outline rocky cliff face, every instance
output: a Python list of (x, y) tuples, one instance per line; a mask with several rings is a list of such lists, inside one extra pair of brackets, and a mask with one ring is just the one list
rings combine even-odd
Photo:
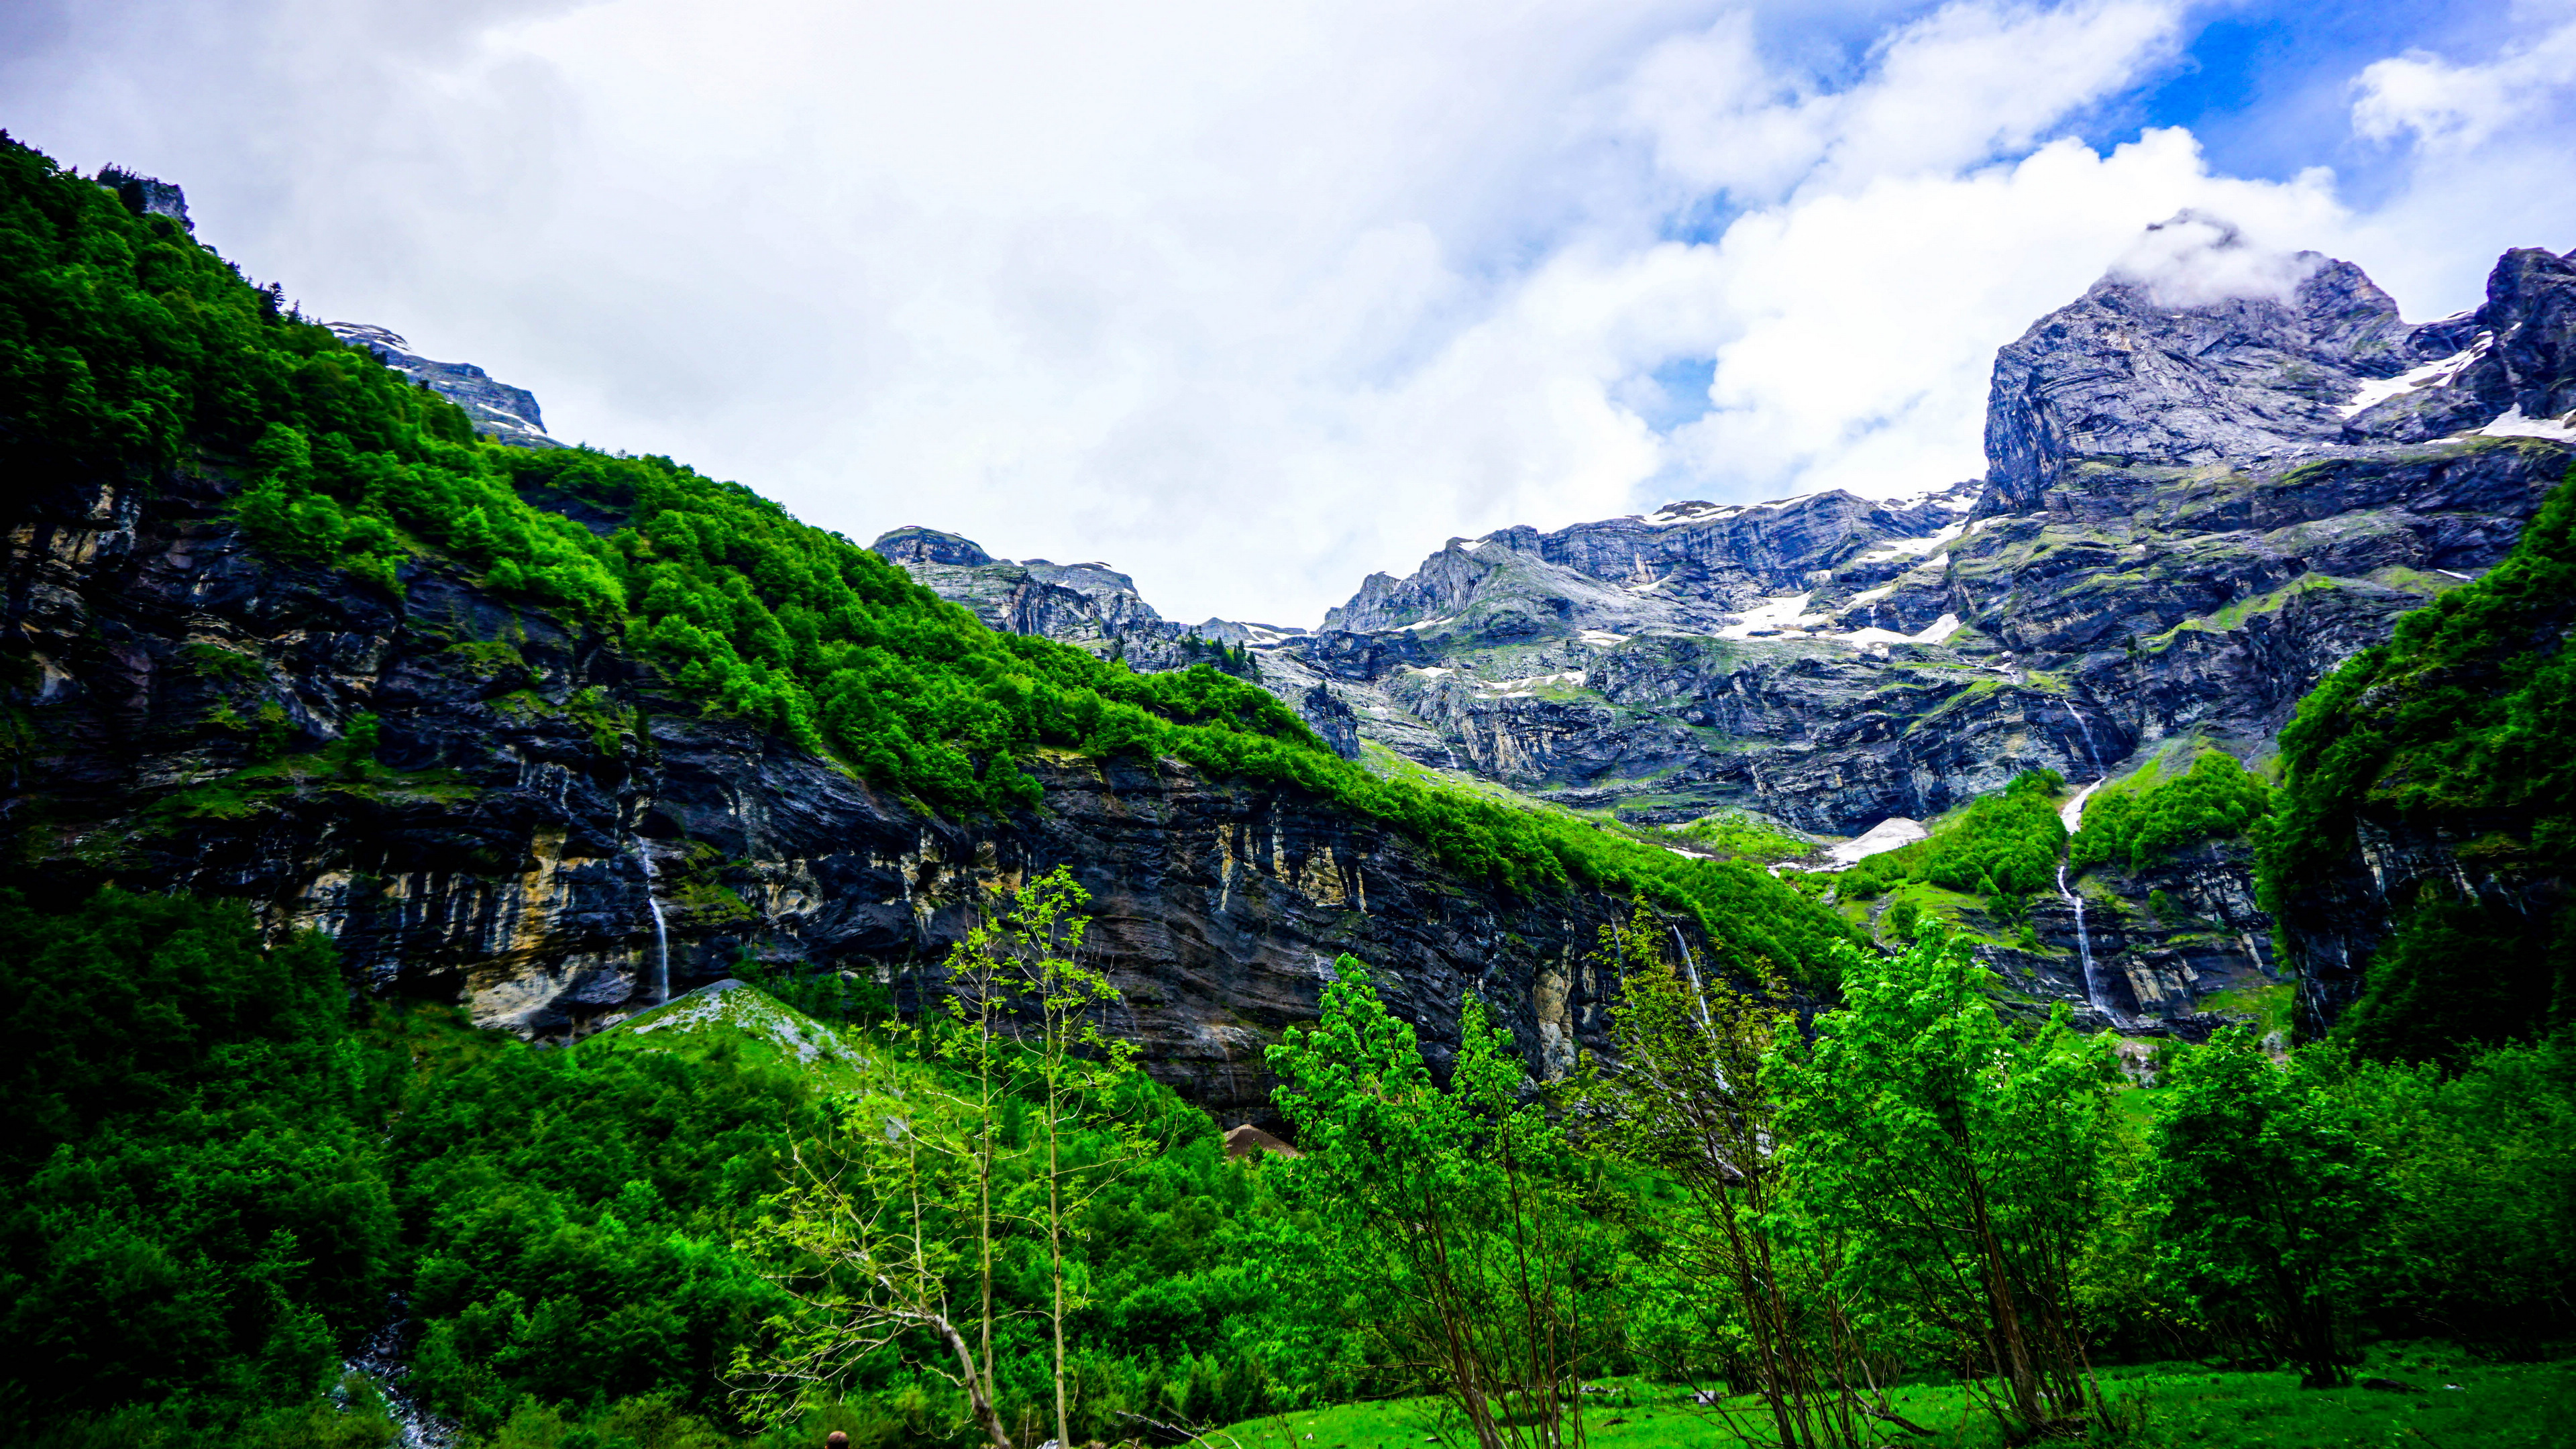
[[(741, 723), (706, 716), (606, 639), (488, 595), (447, 565), (415, 558), (396, 598), (331, 572), (281, 566), (247, 549), (222, 513), (231, 484), (198, 471), (12, 503), (6, 560), (7, 616), (33, 661), (10, 743), (8, 816), (38, 891), (194, 889), (248, 900), (270, 926), (329, 931), (371, 991), (464, 1000), (478, 1022), (541, 1039), (570, 1038), (686, 988), (767, 962), (862, 973), (917, 1001), (981, 890), (1068, 862), (1093, 895), (1091, 945), (1126, 999), (1118, 1029), (1144, 1043), (1151, 1070), (1227, 1120), (1268, 1117), (1262, 1049), (1285, 1023), (1309, 1018), (1339, 952), (1382, 966), (1390, 995), (1440, 1052), (1469, 988), (1498, 1005), (1542, 1067), (1563, 1068), (1579, 1043), (1600, 1044), (1602, 989), (1583, 961), (1616, 902), (1592, 897), (1516, 899), (1441, 875), (1407, 838), (1306, 795), (1213, 782), (1175, 761), (1042, 761), (1043, 809), (966, 823), (927, 816)], [(372, 760), (345, 742), (362, 713), (382, 729)]]
[(395, 370), (432, 389), (464, 409), (479, 433), (519, 446), (552, 448), (563, 445), (546, 435), (539, 405), (530, 391), (499, 382), (475, 364), (432, 361), (412, 351), (407, 339), (382, 327), (357, 323), (330, 323), (328, 328), (345, 342), (365, 348)]

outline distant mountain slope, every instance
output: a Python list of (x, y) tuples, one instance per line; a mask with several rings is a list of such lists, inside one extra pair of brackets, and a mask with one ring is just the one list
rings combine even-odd
[(2355, 657), (2306, 700), (2282, 740), (2289, 781), (2262, 850), (2266, 895), (2302, 968), (2299, 1017), (2310, 1033), (2339, 1025), (2366, 1055), (2413, 1060), (2451, 1058), (2473, 1043), (2530, 1037), (2576, 1019), (2576, 753), (2576, 655), (2568, 647), (2576, 616), (2576, 474), (2571, 474), (2501, 566), (2400, 623), (2394, 638)]
[(537, 398), (527, 390), (496, 381), (476, 364), (437, 362), (414, 353), (405, 337), (377, 325), (341, 322), (326, 324), (342, 341), (366, 349), (390, 367), (447, 398), (466, 411), (477, 431), (498, 441), (529, 447), (563, 446), (545, 433)]

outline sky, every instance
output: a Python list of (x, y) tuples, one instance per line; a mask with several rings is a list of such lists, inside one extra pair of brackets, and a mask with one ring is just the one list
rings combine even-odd
[(1993, 351), (2149, 244), (2144, 228), (2187, 208), (2226, 221), (2268, 255), (2308, 247), (2360, 263), (2417, 320), (2474, 307), (2499, 252), (2576, 241), (2576, 3), (1878, 0), (1271, 0), (1267, 3), (773, 0), (9, 0), (0, 4), (0, 127), (84, 172), (112, 162), (183, 185), (201, 238), (320, 318), (372, 322), (536, 392), (553, 435), (732, 477), (861, 542), (908, 523), (962, 532), (998, 556), (1112, 563), (1166, 616), (1312, 625), (1374, 569), (1404, 574), (1451, 536), (1842, 488), (1876, 497), (1977, 476)]

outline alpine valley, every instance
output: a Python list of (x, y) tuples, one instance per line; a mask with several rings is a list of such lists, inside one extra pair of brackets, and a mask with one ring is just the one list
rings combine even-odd
[[(661, 1423), (751, 1425), (747, 1382), (783, 1383), (796, 1274), (745, 1265), (852, 1250), (778, 1225), (845, 1187), (778, 1185), (830, 1131), (879, 1153), (992, 1080), (994, 923), (1085, 919), (1066, 960), (1096, 1036), (1040, 1035), (1009, 1129), (960, 1128), (950, 1154), (984, 1170), (982, 1369), (965, 1323), (924, 1308), (876, 1341), (934, 1345), (897, 1365), (858, 1355), (764, 1413), (886, 1444), (1187, 1437), (1200, 1424), (1463, 1383), (1266, 1279), (1341, 1219), (1320, 1176), (1271, 1184), (1261, 1157), (1338, 1142), (1328, 1041), (1377, 1043), (1427, 1098), (1487, 1090), (1475, 1143), (1541, 1141), (1580, 1118), (1510, 1105), (1602, 1090), (1652, 1043), (1639, 990), (1685, 981), (1702, 1029), (1782, 1013), (1747, 1056), (1690, 1059), (1722, 1093), (1789, 1071), (1819, 1114), (1868, 1064), (1845, 1008), (1898, 999), (1854, 972), (1951, 970), (1963, 1013), (1899, 1036), (1918, 1044), (1993, 1017), (1985, 1061), (2099, 1062), (2091, 1092), (2202, 1060), (2254, 1065), (2328, 1039), (2402, 1073), (2433, 1121), (2442, 1066), (2544, 1037), (2576, 1014), (2571, 625), (2576, 599), (2576, 253), (2506, 252), (2474, 311), (2416, 323), (2352, 264), (2302, 253), (2257, 295), (2177, 297), (2114, 273), (1996, 354), (1982, 475), (1890, 499), (1831, 492), (1451, 538), (1405, 578), (1373, 573), (1315, 626), (1164, 619), (1111, 564), (999, 559), (925, 515), (859, 545), (676, 461), (560, 445), (534, 396), (380, 325), (306, 320), (194, 239), (178, 187), (113, 169), (85, 178), (0, 135), (0, 424), (7, 840), (0, 1066), (16, 1104), (0, 1162), (32, 1195), (0, 1216), (1, 1338), (23, 1357), (0, 1408), (68, 1444), (147, 1442), (135, 1404), (177, 1403), (246, 1443), (323, 1443), (366, 1393), (412, 1443), (701, 1445)], [(1564, 1301), (1652, 1279), (1655, 1205), (1755, 1187), (1717, 1148), (1567, 1173), (1581, 1226)], [(2340, 1340), (2268, 1310), (2145, 1311), (2145, 1248), (2083, 1280), (2093, 1345), (2295, 1361), (2319, 1383), (2349, 1380)], [(1622, 1388), (1585, 1387), (1591, 1368), (1493, 1370), (1499, 1402), (1684, 1382), (1782, 1400), (1750, 1339), (1634, 1307), (1613, 1318)], [(1056, 1124), (1131, 1051), (1178, 1146), (1063, 1208)], [(2370, 1298), (2385, 1321), (2564, 1332), (2563, 1237), (2455, 1293)], [(2014, 1443), (2114, 1421), (2102, 1397), (2022, 1371), (1986, 1398)], [(1940, 1336), (1983, 1313), (1923, 1308), (1885, 1362), (1974, 1378), (2011, 1355)], [(2014, 1188), (2071, 1244), (2116, 1219), (2090, 1186)], [(1023, 1143), (1008, 1279), (993, 1279), (995, 1133)], [(1894, 1145), (1838, 1157), (1846, 1201), (1893, 1201), (1906, 1160)], [(1823, 1118), (1730, 1114), (1752, 1160)], [(1133, 1140), (1084, 1115), (1062, 1161), (1121, 1162)], [(261, 1166), (177, 1171), (184, 1153), (248, 1142)], [(967, 1272), (963, 1247), (871, 1280)], [(253, 1207), (248, 1182), (292, 1181), (294, 1208)], [(1836, 1120), (1851, 1144), (1888, 1116), (1863, 1103)], [(1654, 1298), (1717, 1302), (1714, 1276)], [(185, 1217), (191, 1257), (151, 1236)]]

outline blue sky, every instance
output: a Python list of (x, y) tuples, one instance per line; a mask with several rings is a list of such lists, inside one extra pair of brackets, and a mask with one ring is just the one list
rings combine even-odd
[(2199, 4), (2154, 0), (1761, 3), (1757, 0), (1301, 0), (1219, 9), (1189, 0), (953, 0), (937, 7), (844, 0), (456, 0), (21, 0), (0, 10), (0, 125), (86, 170), (113, 159), (185, 184), (204, 237), (323, 316), (375, 322), (537, 392), (559, 436), (689, 459), (860, 539), (909, 522), (958, 529), (1000, 554), (1113, 561), (1170, 615), (1310, 623), (1374, 568), (1403, 572), (1448, 536), (1648, 510), (1678, 496), (1740, 501), (1836, 486), (1888, 494), (1975, 475), (1992, 351), (2126, 257), (2148, 224), (2188, 207), (2227, 217), (2265, 248), (2315, 248), (2359, 262), (2419, 318), (2467, 307), (2506, 246), (2576, 247), (2576, 9), (2567, 4)]

